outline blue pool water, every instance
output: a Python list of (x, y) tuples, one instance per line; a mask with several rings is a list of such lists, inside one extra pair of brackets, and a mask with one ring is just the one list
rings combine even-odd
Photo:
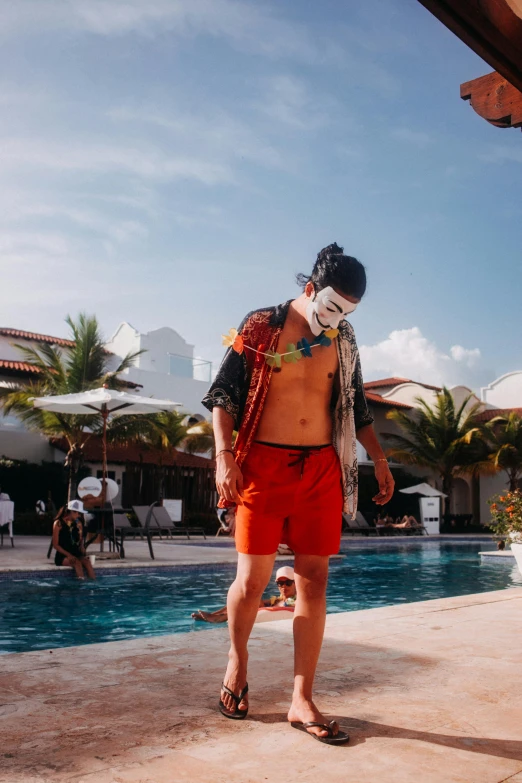
[[(80, 582), (71, 577), (35, 578), (2, 581), (0, 592), (0, 653), (18, 652), (191, 631), (204, 632), (213, 626), (192, 621), (189, 614), (196, 609), (216, 609), (224, 604), (227, 590), (235, 571), (233, 566), (224, 565), (211, 569), (159, 569), (148, 573), (108, 575), (101, 574), (96, 583)], [(483, 544), (412, 543), (381, 546), (348, 546), (345, 559), (332, 562), (328, 593), (328, 612), (339, 612), (522, 586), (522, 579), (515, 566), (505, 562), (501, 564), (481, 564), (479, 550), (494, 547)], [(265, 595), (275, 594), (276, 589), (272, 586)]]

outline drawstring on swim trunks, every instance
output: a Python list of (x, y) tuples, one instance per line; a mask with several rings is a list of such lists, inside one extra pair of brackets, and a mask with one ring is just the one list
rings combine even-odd
[(289, 457), (297, 459), (288, 463), (288, 467), (296, 466), (300, 464), (301, 468), (300, 473), (301, 480), (303, 477), (306, 460), (310, 458), (314, 453), (318, 453), (322, 448), (312, 448), (314, 447), (306, 448), (304, 447), (299, 449), (298, 453), (289, 453)]

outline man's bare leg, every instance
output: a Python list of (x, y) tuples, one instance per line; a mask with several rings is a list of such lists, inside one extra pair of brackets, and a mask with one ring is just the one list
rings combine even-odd
[[(294, 643), (294, 691), (291, 706), (288, 715), (288, 720), (298, 722), (328, 722), (315, 706), (312, 696), (314, 678), (323, 640), (326, 614), (326, 592), (329, 560), (328, 556), (302, 555), (296, 554), (294, 562), (297, 597), (293, 621)], [(307, 730), (320, 736), (328, 736), (328, 732), (317, 727), (313, 727)]]
[[(248, 656), (247, 645), (258, 611), (262, 594), (271, 576), (276, 555), (249, 555), (238, 553), (237, 575), (229, 590), (227, 602), (229, 631), (231, 642), (228, 667), (223, 682), (237, 696), (247, 683), (247, 670)], [(226, 692), (221, 691), (221, 699), (227, 711), (232, 713), (238, 708), (243, 710), (248, 707), (248, 695), (238, 706)]]

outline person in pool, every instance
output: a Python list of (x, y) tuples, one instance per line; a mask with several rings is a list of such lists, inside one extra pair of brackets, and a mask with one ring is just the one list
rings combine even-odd
[[(295, 584), (294, 569), (289, 566), (283, 566), (276, 571), (276, 584), (279, 589), (279, 596), (272, 596), (268, 599), (261, 599), (259, 609), (263, 609), (273, 607), (281, 607), (294, 608), (296, 599), (296, 589)], [(194, 620), (212, 623), (222, 623), (228, 620), (227, 606), (211, 613), (199, 610), (191, 615)]]
[(95, 579), (95, 573), (90, 560), (86, 553), (83, 538), (83, 524), (79, 518), (84, 512), (83, 502), (74, 499), (65, 507), (61, 509), (53, 524), (53, 547), (56, 551), (55, 558), (55, 565), (72, 567), (79, 579), (84, 579), (84, 568), (89, 578)]

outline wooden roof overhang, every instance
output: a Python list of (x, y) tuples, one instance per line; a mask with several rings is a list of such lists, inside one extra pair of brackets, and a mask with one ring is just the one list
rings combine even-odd
[(461, 84), (461, 98), (469, 100), (474, 110), (482, 117), (497, 127), (522, 127), (522, 0), (418, 0), (425, 7), (478, 55), (496, 69), (493, 73)]

